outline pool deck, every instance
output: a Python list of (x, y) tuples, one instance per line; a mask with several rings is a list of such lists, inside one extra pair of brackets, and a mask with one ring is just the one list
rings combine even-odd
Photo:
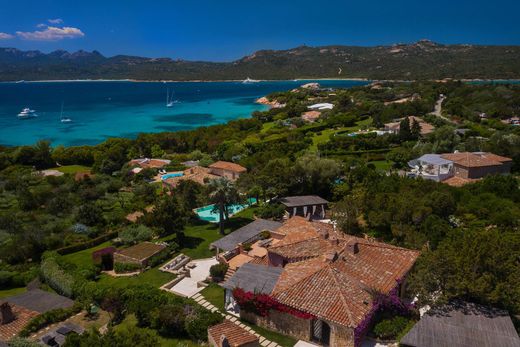
[(174, 293), (186, 297), (191, 297), (204, 289), (204, 287), (199, 287), (197, 283), (206, 279), (210, 275), (209, 268), (219, 262), (214, 258), (207, 258), (193, 261), (188, 264), (195, 264), (196, 266), (190, 270), (190, 277), (186, 277), (176, 284), (170, 289)]

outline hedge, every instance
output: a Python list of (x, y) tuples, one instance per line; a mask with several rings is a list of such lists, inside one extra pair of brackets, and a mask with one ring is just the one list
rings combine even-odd
[(51, 324), (55, 323), (60, 322), (77, 313), (82, 310), (81, 305), (77, 304), (69, 308), (61, 308), (52, 310), (44, 313), (31, 319), (18, 335), (23, 337), (27, 337), (34, 333)]
[(124, 273), (135, 272), (141, 270), (142, 268), (141, 264), (137, 263), (115, 263), (114, 266), (114, 271), (117, 273)]
[(118, 235), (118, 231), (112, 231), (98, 237), (82, 243), (75, 244), (57, 249), (56, 252), (61, 255), (64, 255), (77, 252), (86, 249), (94, 247), (102, 243), (112, 239)]
[(40, 267), (40, 275), (43, 280), (53, 289), (59, 294), (69, 297), (73, 297), (73, 292), (74, 280), (73, 276), (67, 273), (62, 269), (54, 258), (49, 257), (42, 260)]

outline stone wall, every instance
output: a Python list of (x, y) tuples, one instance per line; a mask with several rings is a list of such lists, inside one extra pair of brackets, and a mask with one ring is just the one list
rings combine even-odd
[(274, 310), (271, 310), (268, 317), (262, 317), (252, 313), (241, 310), (240, 313), (240, 317), (249, 322), (267, 329), (277, 331), (283, 334), (288, 335), (301, 340), (310, 341), (311, 325), (312, 320), (308, 319), (299, 318), (292, 315)]
[(354, 337), (354, 333), (353, 329), (333, 324), (330, 324), (331, 329), (330, 346), (333, 347), (354, 347), (355, 345)]

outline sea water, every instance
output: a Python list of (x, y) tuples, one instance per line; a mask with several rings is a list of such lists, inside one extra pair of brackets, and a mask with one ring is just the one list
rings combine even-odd
[[(266, 106), (254, 103), (256, 99), (272, 92), (290, 90), (310, 81), (264, 81), (255, 83), (227, 82), (142, 82), (118, 81), (0, 83), (0, 145), (29, 145), (43, 139), (51, 141), (52, 145), (64, 145), (69, 146), (98, 144), (110, 137), (121, 137), (134, 138), (140, 133), (188, 130), (203, 126), (225, 123), (234, 119), (250, 117), (252, 112), (266, 109)], [(340, 87), (345, 88), (368, 84), (364, 81), (342, 80), (319, 80), (322, 87)], [(35, 110), (39, 117), (28, 119), (18, 119), (17, 115), (25, 106)], [(166, 95), (168, 89), (176, 101), (171, 108), (166, 107)], [(65, 123), (61, 122), (61, 106), (63, 102), (63, 117), (71, 118), (71, 122)]]

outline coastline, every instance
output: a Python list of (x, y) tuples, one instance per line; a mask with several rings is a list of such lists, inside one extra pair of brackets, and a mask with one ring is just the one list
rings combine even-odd
[[(57, 83), (80, 82), (125, 82), (148, 83), (202, 83), (225, 82), (243, 82), (244, 80), (231, 79), (219, 80), (150, 80), (128, 79), (62, 79), (58, 80), (29, 80), (7, 81), (2, 81), (1, 83), (11, 83), (15, 84), (30, 83)], [(277, 82), (296, 81), (294, 82), (309, 81), (363, 81), (369, 82), (373, 80), (362, 78), (298, 78), (296, 79), (270, 79), (258, 80), (258, 82), (253, 82), (250, 84), (265, 82)]]
[[(29, 80), (7, 81), (0, 81), (0, 83), (11, 84), (36, 83), (78, 83), (101, 82), (121, 82), (144, 83), (214, 83), (231, 82), (229, 83), (243, 82), (244, 80), (233, 79), (217, 80), (150, 80), (128, 79), (61, 79), (57, 80)], [(307, 78), (285, 79), (264, 79), (251, 83), (274, 82), (281, 82), (292, 81), (296, 82), (317, 81), (349, 81), (374, 82), (385, 83), (383, 82), (400, 83), (409, 83), (419, 81), (417, 80), (378, 79), (358, 78), (335, 78)], [(471, 79), (466, 78), (460, 79), (450, 79), (451, 81), (472, 82), (520, 82), (520, 77), (516, 79), (505, 79), (501, 78), (491, 79), (483, 79), (479, 78)], [(424, 81), (439, 82), (444, 81), (441, 79), (430, 79)]]

